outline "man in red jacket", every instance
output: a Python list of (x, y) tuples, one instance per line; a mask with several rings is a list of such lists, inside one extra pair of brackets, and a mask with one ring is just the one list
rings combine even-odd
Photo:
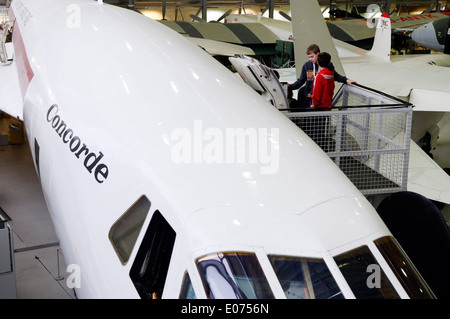
[[(335, 86), (334, 75), (334, 71), (327, 68), (331, 61), (331, 57), (327, 52), (323, 52), (318, 55), (319, 72), (314, 80), (312, 93), (311, 106), (316, 109), (322, 111), (328, 110), (332, 105), (332, 100), (334, 93)], [(326, 124), (327, 116), (314, 116), (311, 121), (312, 129), (311, 137), (323, 150), (327, 152), (329, 148), (328, 145), (329, 141), (326, 137), (326, 132), (327, 127)]]

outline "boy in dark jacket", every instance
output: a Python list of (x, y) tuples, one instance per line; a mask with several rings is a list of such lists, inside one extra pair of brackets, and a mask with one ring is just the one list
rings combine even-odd
[[(289, 85), (288, 89), (291, 91), (301, 88), (298, 93), (297, 100), (299, 102), (291, 104), (291, 108), (302, 107), (309, 108), (311, 103), (312, 89), (313, 83), (316, 76), (319, 71), (319, 67), (317, 63), (317, 59), (320, 52), (320, 48), (316, 44), (312, 44), (307, 48), (306, 53), (309, 59), (309, 61), (304, 64), (299, 79), (293, 83)], [(348, 78), (337, 73), (331, 61), (327, 68), (334, 72), (334, 78), (336, 82), (351, 84), (356, 83), (355, 81), (348, 79)], [(306, 85), (302, 87), (304, 83)]]

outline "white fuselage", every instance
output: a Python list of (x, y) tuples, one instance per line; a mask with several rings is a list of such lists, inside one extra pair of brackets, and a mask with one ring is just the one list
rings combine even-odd
[[(305, 134), (276, 109), (206, 53), (166, 27), (134, 12), (91, 1), (13, 0), (9, 16), (15, 19), (13, 42), (24, 101), (23, 112), (29, 141), (44, 194), (67, 264), (79, 265), (81, 282), (76, 294), (83, 298), (135, 298), (139, 296), (129, 276), (130, 269), (153, 213), (158, 210), (175, 231), (176, 237), (163, 297), (178, 298), (184, 272), (188, 272), (198, 299), (206, 297), (195, 264), (196, 258), (215, 252), (235, 250), (257, 253), (275, 296), (283, 299), (284, 295), (265, 255), (274, 254), (323, 258), (345, 297), (352, 298), (353, 294), (333, 260), (333, 256), (362, 245), (374, 248), (373, 239), (391, 235), (371, 205), (334, 164)], [(121, 263), (108, 237), (112, 225), (143, 194), (150, 200), (151, 207), (127, 264)], [(243, 136), (254, 143), (241, 148), (231, 140)], [(399, 287), (399, 293), (403, 298), (407, 294)], [(393, 285), (400, 286), (393, 278)]]

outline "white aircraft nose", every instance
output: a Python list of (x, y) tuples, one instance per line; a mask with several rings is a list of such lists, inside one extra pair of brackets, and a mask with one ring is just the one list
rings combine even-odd
[(430, 22), (414, 30), (410, 35), (413, 41), (427, 48), (435, 50), (442, 51), (443, 47), (441, 44), (439, 44), (434, 26), (432, 22)]

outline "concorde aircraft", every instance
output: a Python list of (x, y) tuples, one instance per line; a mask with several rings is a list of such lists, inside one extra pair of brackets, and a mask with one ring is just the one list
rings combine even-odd
[[(34, 163), (65, 259), (73, 271), (72, 284), (79, 298), (404, 298), (434, 298), (433, 294), (399, 246), (372, 206), (319, 148), (281, 113), (206, 53), (172, 30), (132, 11), (89, 0), (14, 0), (9, 11), (9, 21), (13, 29), (13, 48), (9, 48), (7, 62), (0, 64), (0, 109), (24, 121)], [(246, 138), (254, 142), (245, 145)]]

